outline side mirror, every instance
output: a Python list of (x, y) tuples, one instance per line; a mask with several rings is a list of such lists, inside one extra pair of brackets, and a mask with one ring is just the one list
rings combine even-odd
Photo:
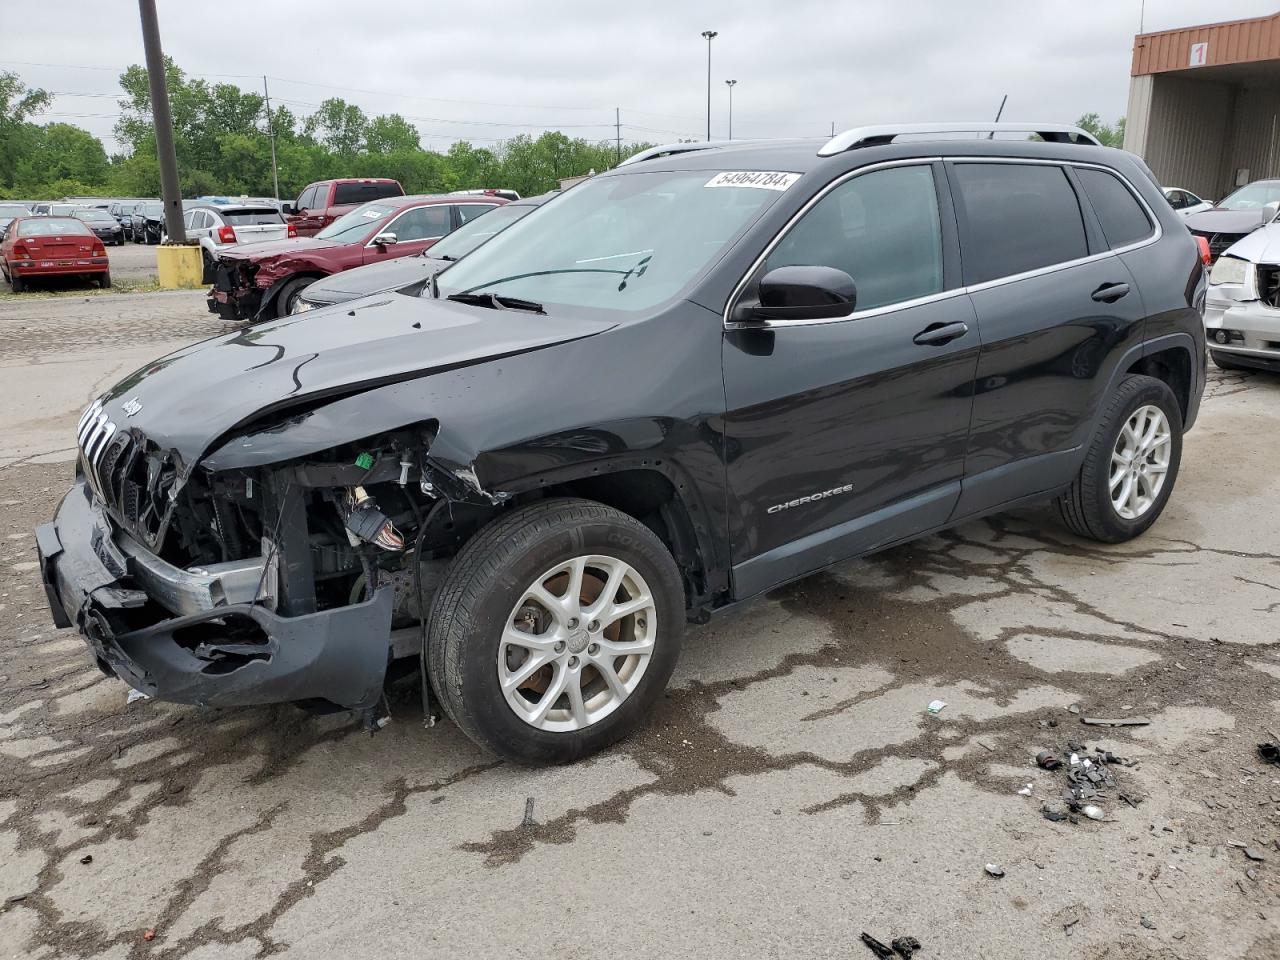
[(1276, 220), (1278, 214), (1280, 216), (1280, 201), (1274, 201), (1267, 204), (1263, 207), (1263, 224), (1268, 224)]
[(281, 212), (286, 215), (296, 215), (299, 211), (293, 202), (286, 201), (281, 204)]
[(397, 244), (398, 240), (397, 235), (392, 232), (385, 232), (375, 236), (373, 240), (374, 244), (381, 247)]
[(856, 287), (852, 278), (845, 272), (831, 267), (811, 265), (778, 267), (766, 273), (759, 283), (759, 303), (750, 309), (750, 319), (765, 320), (833, 319), (847, 316), (854, 311), (856, 303)]

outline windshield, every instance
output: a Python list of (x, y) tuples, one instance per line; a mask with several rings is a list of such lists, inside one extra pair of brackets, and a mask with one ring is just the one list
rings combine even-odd
[(468, 222), (435, 244), (424, 255), (430, 257), (459, 259), (472, 251), (496, 234), (533, 211), (536, 206), (509, 205), (497, 207)]
[(89, 234), (88, 228), (77, 219), (58, 217), (38, 217), (19, 221), (18, 236), (23, 237), (56, 236), (69, 234), (74, 235)]
[(162, 216), (164, 211), (162, 202), (150, 202), (143, 205), (139, 210), (144, 216)]
[(316, 234), (316, 238), (341, 242), (354, 242), (362, 238), (381, 220), (393, 212), (396, 208), (386, 204), (375, 202), (369, 202), (342, 216)]
[(588, 180), (499, 235), (438, 276), (439, 296), (486, 292), (540, 303), (622, 310), (645, 309), (675, 296), (760, 214), (782, 194), (775, 184), (793, 182), (799, 175), (773, 174), (775, 186), (749, 186), (747, 182), (761, 177), (728, 176), (712, 171), (631, 173)]
[(110, 214), (103, 210), (97, 209), (75, 211), (74, 216), (78, 219), (86, 221), (103, 222), (110, 222), (114, 223), (114, 218)]
[(1238, 211), (1260, 209), (1268, 203), (1280, 202), (1280, 179), (1271, 181), (1262, 181), (1250, 184), (1231, 194), (1218, 204), (1219, 208)]

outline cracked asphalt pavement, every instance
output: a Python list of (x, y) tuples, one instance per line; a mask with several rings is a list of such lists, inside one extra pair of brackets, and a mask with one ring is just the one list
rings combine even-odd
[[(673, 685), (644, 730), (611, 751), (573, 767), (533, 771), (494, 761), (444, 722), (425, 730), (412, 682), (392, 691), (393, 723), (371, 738), (346, 715), (312, 716), (289, 707), (223, 711), (126, 700), (126, 686), (97, 672), (74, 633), (52, 628), (34, 562), (31, 529), (51, 515), (71, 476), (71, 432), (80, 409), (101, 387), (152, 356), (223, 329), (193, 293), (0, 304), (0, 958), (505, 957), (871, 957), (858, 935), (917, 937), (923, 958), (1273, 959), (1280, 956), (1280, 768), (1260, 760), (1255, 745), (1280, 729), (1280, 443), (1280, 377), (1215, 373), (1166, 515), (1138, 542), (1107, 548), (1070, 537), (1047, 508), (1018, 511), (826, 571), (690, 630)], [(1066, 771), (1038, 770), (1033, 757), (1046, 747), (1067, 758), (1072, 744), (1125, 757), (1101, 820), (1049, 822), (1040, 808), (1059, 802)], [(1148, 717), (1150, 725), (1110, 729), (1083, 725), (1083, 716)]]

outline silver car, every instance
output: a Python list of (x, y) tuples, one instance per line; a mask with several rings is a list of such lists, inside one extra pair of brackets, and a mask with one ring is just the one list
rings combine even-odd
[(265, 202), (250, 204), (201, 204), (188, 206), (184, 214), (184, 223), (189, 240), (197, 241), (202, 249), (204, 283), (212, 282), (218, 256), (221, 251), (234, 245), (282, 239), (296, 235), (293, 226), (286, 223), (279, 209)]
[(1229, 370), (1253, 368), (1280, 372), (1280, 221), (1276, 221), (1272, 210), (1273, 221), (1251, 233), (1228, 248), (1215, 263), (1210, 274), (1204, 319), (1210, 355), (1217, 366)]

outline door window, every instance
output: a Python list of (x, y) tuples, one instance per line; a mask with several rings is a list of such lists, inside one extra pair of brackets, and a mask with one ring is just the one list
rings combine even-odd
[(451, 231), (449, 205), (440, 204), (415, 208), (402, 214), (385, 227), (383, 231), (395, 234), (398, 242), (440, 238)]
[(459, 214), (460, 219), (460, 223), (466, 223), (494, 209), (496, 205), (492, 204), (484, 204), (470, 203), (468, 204), (459, 204), (456, 208)]
[(1175, 190), (1168, 193), (1167, 198), (1173, 209), (1180, 210), (1190, 205), (1190, 202), (1186, 193), (1182, 191)]
[(1075, 168), (1076, 175), (1083, 186), (1108, 242), (1113, 249), (1135, 243), (1152, 235), (1154, 228), (1142, 206), (1129, 188), (1124, 185), (1119, 178), (1105, 171), (1093, 168)]
[(887, 168), (856, 176), (832, 190), (805, 214), (768, 256), (764, 270), (790, 265), (822, 265), (842, 270), (852, 277), (857, 288), (856, 305), (860, 311), (925, 297), (943, 290), (943, 246), (935, 181), (931, 167), (922, 165)]
[(299, 198), (296, 204), (296, 209), (299, 211), (313, 209), (316, 195), (318, 188), (314, 185), (305, 190)]
[(1079, 201), (1061, 166), (1018, 163), (957, 163), (951, 168), (966, 229), (962, 236), (962, 256), (968, 285), (1014, 275), (1087, 257), (1088, 247)]

